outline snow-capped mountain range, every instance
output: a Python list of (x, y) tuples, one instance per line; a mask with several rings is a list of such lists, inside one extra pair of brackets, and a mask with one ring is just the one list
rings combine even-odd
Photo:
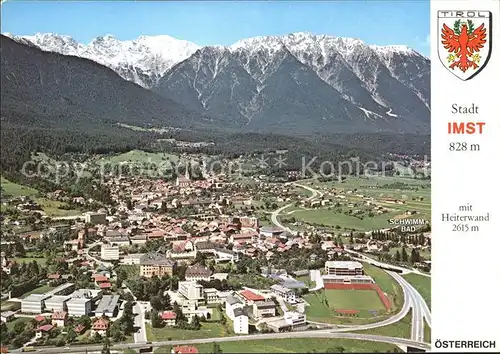
[(17, 41), (31, 43), (43, 50), (87, 58), (112, 69), (125, 79), (173, 99), (191, 109), (214, 116), (222, 117), (254, 130), (276, 129), (290, 131), (305, 129), (339, 131), (428, 131), (430, 121), (430, 60), (407, 46), (383, 46), (369, 45), (358, 39), (346, 38), (300, 32), (287, 35), (258, 37), (241, 40), (230, 46), (201, 46), (167, 36), (142, 36), (132, 41), (121, 41), (110, 35), (96, 38), (87, 45), (79, 43), (70, 37), (53, 34), (39, 34), (21, 37), (5, 34)]
[(190, 42), (176, 39), (167, 35), (153, 36), (141, 36), (135, 40), (126, 40), (122, 41), (109, 34), (104, 36), (97, 37), (88, 44), (79, 43), (69, 36), (50, 33), (38, 33), (32, 36), (16, 36), (6, 32), (5, 35), (17, 41), (24, 40), (30, 42), (43, 50), (90, 59), (112, 69), (126, 79), (147, 88), (151, 87), (166, 71), (179, 62), (187, 58), (197, 50), (199, 46)]

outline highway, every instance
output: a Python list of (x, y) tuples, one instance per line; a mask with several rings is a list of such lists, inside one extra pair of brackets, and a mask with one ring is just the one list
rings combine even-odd
[(422, 327), (424, 320), (432, 329), (432, 319), (430, 310), (427, 304), (419, 292), (405, 279), (400, 275), (396, 273), (393, 273), (395, 278), (402, 286), (406, 287), (411, 294), (415, 306), (419, 307), (419, 315), (423, 318), (422, 323)]
[[(316, 331), (307, 331), (280, 333), (263, 334), (239, 336), (223, 337), (183, 340), (154, 342), (147, 344), (134, 343), (113, 345), (112, 350), (127, 349), (135, 349), (147, 346), (158, 347), (165, 346), (210, 343), (217, 342), (244, 341), (256, 340), (275, 339), (306, 338), (318, 338), (345, 339), (362, 340), (392, 344), (396, 346), (410, 346), (428, 351), (432, 348), (429, 344), (407, 339), (375, 335), (352, 333), (347, 333), (337, 332), (330, 330), (320, 330)], [(88, 345), (86, 346), (76, 346), (64, 348), (64, 352), (75, 353), (84, 353), (87, 351), (100, 351), (103, 345)], [(57, 354), (61, 353), (62, 347), (46, 347), (41, 350), (37, 350), (38, 353), (46, 353)], [(12, 352), (21, 352), (19, 350)]]

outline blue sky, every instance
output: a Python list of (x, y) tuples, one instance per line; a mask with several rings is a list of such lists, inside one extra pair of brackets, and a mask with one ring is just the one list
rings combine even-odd
[(9, 0), (5, 2), (2, 1), (2, 32), (9, 32), (19, 35), (31, 35), (38, 32), (50, 32), (69, 35), (79, 42), (87, 43), (97, 36), (111, 34), (122, 40), (134, 39), (141, 35), (152, 35), (165, 34), (201, 45), (219, 44), (228, 46), (240, 39), (264, 35), (282, 35), (294, 32), (311, 32), (317, 34), (328, 34), (337, 36), (359, 38), (369, 44), (387, 45), (392, 44), (405, 44), (428, 56), (430, 48), (429, 39), (430, 14), (429, 1), (423, 0), (406, 1), (402, 0), (381, 1), (220, 1), (148, 2), (101, 1), (97, 2), (43, 1), (33, 2)]

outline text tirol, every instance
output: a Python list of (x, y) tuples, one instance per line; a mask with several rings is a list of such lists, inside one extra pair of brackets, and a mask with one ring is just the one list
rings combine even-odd
[(490, 13), (489, 11), (479, 11), (475, 10), (459, 11), (442, 11), (442, 10), (438, 12), (438, 16), (440, 17), (457, 18), (471, 18), (475, 17), (480, 18), (485, 18), (489, 17)]

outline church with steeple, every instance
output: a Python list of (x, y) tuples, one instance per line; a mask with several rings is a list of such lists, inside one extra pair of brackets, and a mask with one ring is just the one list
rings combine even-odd
[(178, 176), (176, 182), (176, 186), (183, 188), (189, 187), (191, 183), (191, 180), (189, 172), (189, 165), (186, 165), (186, 169), (185, 174), (184, 176)]

